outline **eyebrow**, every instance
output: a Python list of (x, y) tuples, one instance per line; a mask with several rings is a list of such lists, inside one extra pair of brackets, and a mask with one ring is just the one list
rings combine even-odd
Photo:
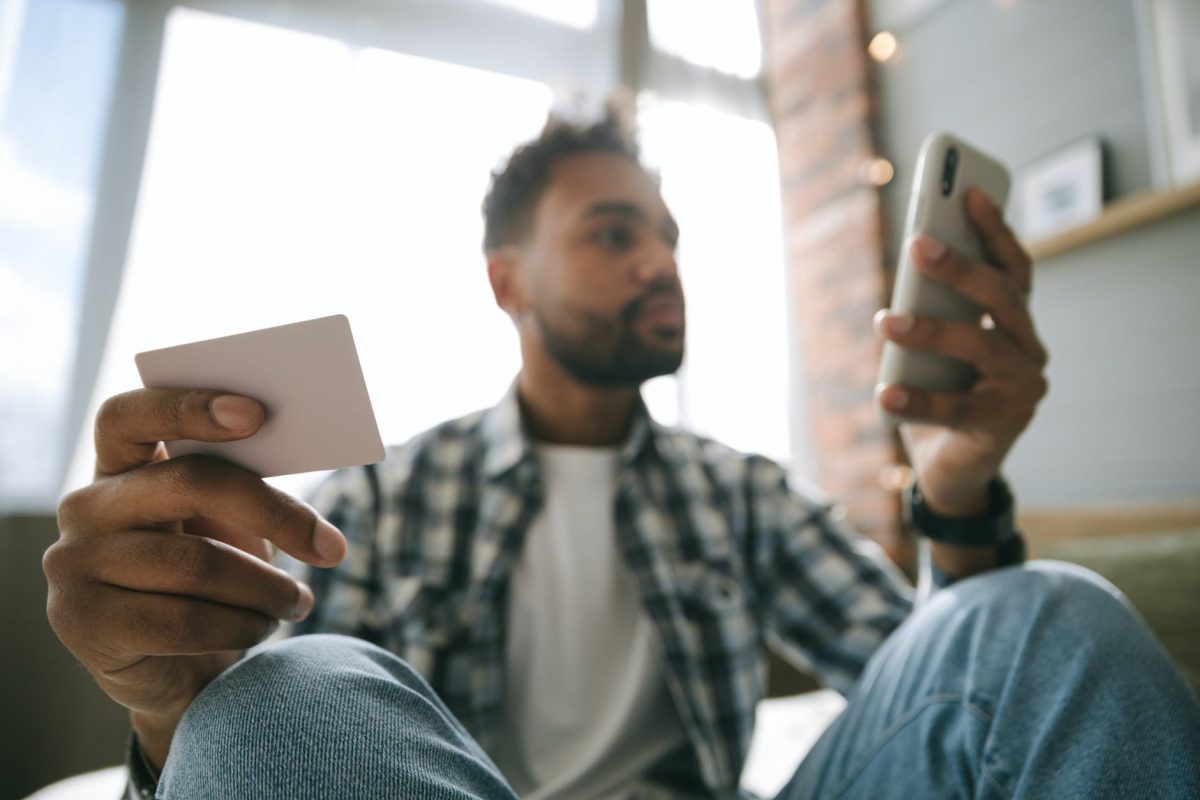
[[(640, 222), (647, 222), (647, 216), (641, 208), (633, 203), (622, 201), (606, 201), (596, 203), (588, 207), (584, 214), (585, 218), (607, 215), (619, 215)], [(668, 214), (662, 226), (662, 230), (673, 238), (677, 238), (679, 233), (679, 227), (674, 217)]]
[(585, 211), (584, 217), (589, 217), (613, 214), (633, 218), (643, 222), (647, 217), (640, 207), (632, 203), (621, 201), (607, 201), (593, 204)]

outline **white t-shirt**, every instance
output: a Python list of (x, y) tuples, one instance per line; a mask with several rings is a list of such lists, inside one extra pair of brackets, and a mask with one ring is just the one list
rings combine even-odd
[(493, 758), (519, 795), (527, 800), (606, 800), (625, 797), (639, 777), (660, 758), (684, 742), (687, 737), (670, 696), (661, 664), (657, 631), (640, 606), (633, 581), (618, 552), (613, 514), (617, 449), (538, 445), (546, 496), (544, 508), (530, 528), (509, 585), (506, 705)]

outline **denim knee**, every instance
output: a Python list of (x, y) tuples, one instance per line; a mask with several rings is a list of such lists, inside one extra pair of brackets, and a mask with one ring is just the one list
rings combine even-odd
[(1128, 615), (1132, 607), (1121, 591), (1100, 575), (1082, 566), (1060, 561), (1042, 560), (992, 571), (963, 580), (942, 591), (954, 604), (969, 608), (978, 606), (1001, 607), (1013, 613), (1021, 612), (1033, 615), (1047, 607), (1092, 616), (1098, 621), (1113, 614)]
[(270, 718), (275, 727), (318, 725), (329, 706), (352, 702), (354, 698), (392, 691), (424, 695), (432, 694), (423, 678), (404, 661), (368, 642), (342, 635), (312, 634), (259, 646), (223, 673), (199, 694), (185, 716), (180, 727), (185, 736), (190, 728), (208, 729), (214, 725), (223, 729), (231, 718), (245, 719), (259, 713)]
[(307, 634), (260, 646), (250, 651), (246, 657), (230, 668), (219, 680), (232, 680), (239, 683), (286, 680), (290, 688), (296, 688), (296, 681), (316, 682), (320, 686), (324, 686), (331, 675), (344, 672), (348, 668), (383, 678), (389, 677), (407, 686), (424, 686), (424, 679), (405, 661), (375, 645), (357, 638), (336, 634)]
[(345, 800), (365, 796), (451, 800), (515, 797), (493, 764), (418, 673), (401, 659), (369, 643), (343, 636), (307, 635), (257, 648), (211, 683), (195, 699), (177, 729), (159, 786), (159, 796), (176, 800), (206, 800), (213, 797), (248, 797), (295, 800)]

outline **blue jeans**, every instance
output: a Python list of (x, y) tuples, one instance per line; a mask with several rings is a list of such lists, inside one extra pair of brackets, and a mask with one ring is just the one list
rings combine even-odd
[[(810, 798), (1089, 798), (1200, 798), (1200, 704), (1153, 637), (1113, 586), (1087, 570), (1063, 564), (1038, 562), (970, 578), (937, 593), (888, 639), (868, 664), (845, 709), (805, 759), (778, 800)], [(198, 695), (178, 728), (157, 797), (178, 800), (221, 798), (418, 798), (425, 800), (515, 797), (504, 778), (420, 676), (398, 658), (372, 645), (341, 636), (305, 636), (255, 650)]]

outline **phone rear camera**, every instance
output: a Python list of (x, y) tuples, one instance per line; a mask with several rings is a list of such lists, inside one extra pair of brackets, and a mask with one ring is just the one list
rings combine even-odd
[(946, 152), (941, 180), (941, 191), (944, 196), (949, 196), (953, 190), (955, 177), (957, 172), (958, 156), (957, 148), (951, 146)]

